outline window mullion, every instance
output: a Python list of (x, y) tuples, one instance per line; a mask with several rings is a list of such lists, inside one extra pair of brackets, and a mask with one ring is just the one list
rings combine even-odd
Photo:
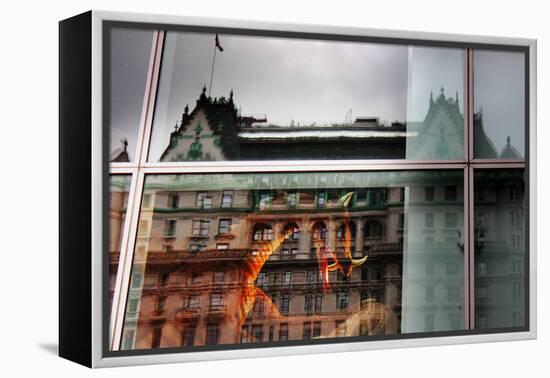
[(140, 214), (141, 200), (143, 196), (144, 184), (144, 173), (139, 170), (132, 176), (132, 182), (128, 199), (127, 220), (122, 240), (121, 251), (111, 312), (109, 340), (110, 348), (114, 351), (119, 350), (123, 330), (125, 310), (130, 282), (130, 276), (133, 264), (135, 245)]

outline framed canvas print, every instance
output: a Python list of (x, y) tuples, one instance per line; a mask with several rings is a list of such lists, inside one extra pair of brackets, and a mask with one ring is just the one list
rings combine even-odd
[(60, 356), (94, 367), (464, 343), (535, 338), (536, 334), (535, 190), (536, 44), (534, 40), (238, 21), (92, 11), (60, 22)]

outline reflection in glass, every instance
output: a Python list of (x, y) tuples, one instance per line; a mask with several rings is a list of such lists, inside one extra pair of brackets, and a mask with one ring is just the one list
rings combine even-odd
[(343, 159), (447, 159), (464, 158), (463, 143), (464, 49), (414, 47), (414, 46), (250, 36), (220, 35), (205, 33), (167, 32), (165, 40), (149, 160), (156, 161)]
[(520, 159), (525, 156), (525, 53), (510, 52), (475, 50), (474, 55), (474, 154), (475, 158), (485, 158)]
[(134, 160), (133, 152), (136, 151), (139, 125), (141, 116), (153, 35), (153, 31), (121, 28), (112, 28), (110, 32), (110, 108), (110, 162), (128, 162)]
[(520, 169), (499, 169), (497, 170), (475, 170), (475, 177), (475, 279), (475, 327), (479, 329), (513, 327), (521, 327), (526, 325), (526, 274), (525, 224), (524, 171)]
[(110, 201), (109, 224), (110, 235), (109, 238), (109, 283), (110, 293), (109, 298), (112, 303), (120, 254), (122, 234), (126, 218), (128, 198), (131, 180), (131, 175), (110, 175)]
[[(463, 242), (461, 238), (463, 222), (463, 170), (449, 171), (320, 173), (150, 175), (146, 177), (127, 304), (121, 350), (172, 347), (192, 347), (207, 345), (395, 334), (407, 332), (440, 331), (463, 329)], [(430, 190), (432, 201), (425, 200), (425, 191)], [(425, 224), (424, 220), (429, 214), (434, 222)]]

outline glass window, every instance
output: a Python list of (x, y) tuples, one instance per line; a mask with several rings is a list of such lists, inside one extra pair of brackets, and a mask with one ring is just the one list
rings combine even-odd
[(109, 124), (110, 134), (110, 162), (125, 162), (134, 161), (136, 151), (138, 147), (137, 142), (144, 97), (153, 38), (153, 31), (122, 28), (112, 28), (110, 32), (110, 88)]
[(233, 192), (231, 191), (224, 191), (222, 197), (222, 208), (230, 208), (232, 207), (233, 197)]
[[(475, 278), (476, 294), (475, 310), (477, 315), (476, 328), (500, 328), (525, 326), (527, 321), (526, 316), (527, 287), (526, 272), (524, 266), (526, 259), (524, 214), (526, 209), (524, 200), (525, 196), (524, 169), (504, 169), (482, 170), (475, 170), (474, 179), (474, 185), (476, 189), (484, 188), (488, 201), (474, 202), (474, 210), (476, 214), (482, 212), (487, 220), (481, 225), (476, 225), (474, 233), (474, 244), (477, 269)], [(518, 214), (516, 219), (512, 221), (505, 215), (511, 213)], [(510, 198), (510, 190), (515, 187), (512, 201)]]
[(219, 340), (219, 326), (216, 324), (210, 324), (212, 325), (208, 325), (207, 324), (205, 345), (214, 345), (218, 344)]
[[(335, 337), (338, 332), (355, 332), (354, 319), (361, 319), (368, 312), (385, 315), (377, 321), (375, 329), (364, 331), (370, 334), (390, 334), (463, 329), (464, 273), (464, 252), (457, 236), (463, 228), (463, 168), (455, 170), (419, 171), (383, 171), (336, 173), (331, 172), (313, 173), (157, 174), (145, 175), (144, 195), (155, 197), (177, 194), (181, 200), (193, 204), (202, 192), (219, 199), (228, 190), (243, 198), (243, 206), (231, 210), (231, 218), (225, 218), (228, 210), (183, 206), (177, 209), (177, 218), (167, 217), (166, 208), (142, 208), (139, 217), (149, 224), (137, 239), (144, 251), (134, 257), (132, 275), (155, 269), (159, 275), (170, 273), (170, 285), (160, 285), (158, 296), (165, 296), (165, 314), (176, 312), (177, 301), (172, 296), (184, 296), (191, 311), (181, 313), (179, 318), (166, 317), (165, 323), (196, 320), (198, 310), (220, 321), (219, 332), (228, 332), (227, 338), (216, 338), (218, 344), (240, 340), (241, 324), (233, 329), (232, 323), (223, 323), (223, 319), (246, 319), (251, 314), (263, 328), (272, 314), (280, 313), (288, 328), (288, 339), (301, 338), (302, 332), (285, 319), (294, 316), (313, 316), (322, 312), (334, 321), (345, 320), (340, 330), (319, 328), (319, 336), (311, 318), (303, 320), (311, 326), (311, 337)], [(273, 192), (298, 193), (316, 191), (322, 186), (327, 194), (326, 207), (322, 213), (311, 204), (299, 202), (293, 210), (283, 203), (274, 216), (253, 206), (268, 181)], [(139, 300), (138, 311), (131, 311), (137, 337), (131, 348), (151, 348), (147, 325), (151, 315), (146, 293), (141, 291), (140, 281), (136, 281), (131, 294)], [(502, 221), (518, 230), (517, 219), (523, 219), (520, 211), (522, 187), (514, 181), (507, 180), (500, 195), (508, 207)], [(364, 188), (386, 193), (388, 201), (379, 202), (375, 218), (353, 199)], [(453, 201), (425, 201), (426, 187), (442, 193), (453, 187)], [(172, 337), (170, 333), (181, 328), (163, 327), (163, 347), (179, 345), (181, 336)], [(255, 306), (247, 308), (245, 290), (250, 285), (255, 288)], [(521, 286), (510, 284), (510, 300), (521, 303)], [(204, 345), (207, 341), (198, 335), (206, 335), (206, 324), (196, 329), (195, 345)], [(167, 234), (174, 236), (169, 241), (175, 246), (170, 254), (163, 253), (162, 246), (167, 243)], [(218, 222), (218, 233), (210, 236), (209, 227), (211, 221)], [(365, 259), (352, 253), (362, 245)], [(339, 231), (343, 224), (348, 224), (353, 233)], [(284, 288), (284, 292), (261, 293), (269, 289)], [(314, 282), (327, 288), (326, 292), (313, 286)], [(399, 228), (400, 220), (402, 215), (407, 228)], [(331, 271), (324, 271), (323, 264), (332, 264)], [(232, 285), (219, 285), (226, 277)], [(354, 272), (358, 268), (361, 280), (355, 279)], [(519, 242), (510, 239), (510, 249)], [(278, 256), (287, 256), (283, 266)], [(510, 270), (519, 264), (510, 260)], [(214, 284), (218, 289), (214, 294), (209, 291)], [(292, 238), (299, 226), (300, 237)], [(309, 284), (310, 291), (304, 292), (304, 284)], [(510, 212), (520, 212), (512, 220)], [(361, 224), (365, 233), (354, 227)], [(189, 280), (181, 280), (178, 275), (185, 275)], [(300, 251), (307, 251), (303, 260)]]
[(284, 323), (285, 324), (281, 324), (279, 330), (279, 341), (284, 341), (288, 340), (288, 324)]
[[(453, 159), (464, 158), (464, 73), (465, 51), (461, 49), (304, 39), (169, 31), (166, 35), (148, 161), (274, 160), (335, 159)], [(212, 49), (216, 37), (224, 50)], [(312, 60), (324, 62), (312, 65)]]
[(208, 236), (209, 230), (210, 220), (194, 220), (193, 223), (192, 234), (195, 236)]
[(185, 347), (190, 347), (194, 345), (194, 340), (196, 331), (195, 327), (190, 326), (186, 328), (185, 329), (182, 336), (182, 346)]
[(227, 234), (231, 232), (231, 219), (225, 219), (225, 218), (219, 220), (218, 230), (218, 234)]
[[(129, 253), (133, 261), (126, 290), (126, 308), (114, 306), (122, 340), (114, 347), (128, 350), (284, 340), (457, 331), (474, 328), (493, 330), (527, 325), (528, 288), (526, 174), (526, 113), (527, 109), (526, 54), (518, 49), (453, 48), (415, 44), (328, 40), (303, 34), (298, 38), (182, 31), (159, 31), (162, 60), (151, 60), (154, 31), (115, 27), (107, 32), (107, 104), (104, 117), (110, 129), (110, 162), (136, 162), (132, 165), (119, 164), (110, 176), (109, 299), (113, 299), (120, 253)], [(352, 172), (339, 169), (354, 159), (378, 159), (376, 169)], [(156, 94), (148, 126), (143, 125), (144, 97)], [(228, 173), (210, 173), (211, 161), (230, 161)], [(142, 199), (128, 198), (131, 176), (144, 186), (135, 189)], [(312, 172), (302, 171), (291, 160), (310, 160)], [(132, 205), (132, 224), (125, 227), (128, 200)], [(473, 149), (465, 149), (464, 135), (473, 136)], [(147, 151), (147, 160), (155, 165), (141, 165), (140, 151)], [(473, 271), (465, 277), (464, 261), (473, 262)], [(464, 185), (475, 194), (465, 203)], [(172, 166), (178, 174), (160, 174)], [(499, 167), (503, 159), (517, 161)], [(245, 173), (257, 165), (258, 173)], [(139, 127), (152, 132), (144, 136)]]
[(214, 272), (213, 278), (213, 282), (216, 284), (223, 284), (225, 280), (225, 272), (221, 271), (217, 271), (219, 272)]
[(474, 157), (486, 159), (522, 159), (525, 155), (525, 53), (482, 50), (474, 50)]
[(311, 323), (308, 322), (303, 324), (303, 334), (302, 338), (305, 339), (311, 339), (312, 335), (312, 332)]

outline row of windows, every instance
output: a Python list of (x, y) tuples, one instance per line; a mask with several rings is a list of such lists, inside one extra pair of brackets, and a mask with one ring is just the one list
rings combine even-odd
[[(266, 341), (264, 337), (264, 326), (260, 324), (244, 324), (241, 330), (240, 343), (251, 343), (269, 341), (274, 341), (275, 327), (269, 325), (268, 336)], [(304, 322), (302, 325), (302, 338), (305, 339), (317, 338), (321, 336), (321, 327), (322, 323), (318, 321), (312, 322)], [(207, 325), (206, 340), (205, 345), (214, 345), (219, 343), (219, 327), (216, 323)], [(190, 347), (194, 345), (196, 330), (195, 326), (191, 325), (183, 329), (181, 345), (185, 347)], [(289, 337), (289, 327), (288, 323), (280, 323), (278, 331), (278, 341), (287, 341)], [(338, 319), (335, 323), (335, 337), (343, 337), (346, 333), (345, 321)], [(426, 329), (431, 330), (435, 329), (435, 314), (425, 314), (424, 320)], [(159, 326), (154, 329), (152, 346), (157, 348), (160, 344), (160, 340), (162, 328)], [(480, 312), (477, 316), (477, 322), (480, 327), (487, 327), (487, 314)], [(449, 324), (460, 325), (461, 319), (460, 314), (449, 314)], [(512, 323), (516, 325), (520, 325), (520, 313), (512, 312)]]
[[(388, 197), (387, 188), (381, 189), (372, 189), (366, 190), (364, 196), (358, 196), (357, 201), (364, 200), (367, 206), (379, 206), (384, 204)], [(204, 210), (213, 208), (213, 200), (207, 191), (201, 191), (196, 194), (195, 206)], [(256, 208), (263, 210), (268, 209), (272, 204), (274, 200), (274, 194), (268, 191), (261, 191), (259, 195)], [(220, 204), (221, 208), (231, 208), (233, 204), (233, 198), (234, 194), (232, 190), (223, 190)], [(328, 191), (317, 191), (314, 197), (315, 204), (317, 208), (324, 208), (328, 200)], [(300, 197), (297, 192), (286, 192), (286, 204), (289, 209), (293, 209), (297, 207)], [(457, 201), (457, 186), (444, 186), (444, 201)], [(424, 187), (424, 199), (430, 203), (435, 200), (435, 187)], [(169, 196), (169, 207), (175, 209), (179, 208), (180, 198), (180, 194), (173, 194)], [(519, 195), (519, 189), (516, 187), (510, 187), (510, 200), (516, 200)], [(143, 205), (146, 208), (151, 206), (151, 194), (144, 194)], [(400, 187), (400, 201), (404, 203), (404, 189)], [(302, 194), (304, 202), (309, 203), (312, 201), (304, 194)], [(480, 191), (477, 195), (484, 198), (484, 192)]]
[[(387, 189), (372, 189), (366, 191), (365, 198), (366, 204), (370, 206), (379, 205), (383, 204), (387, 197)], [(207, 192), (197, 192), (195, 205), (202, 209), (211, 209), (213, 204), (212, 199)], [(273, 200), (273, 193), (264, 191), (259, 193), (258, 203), (256, 207), (262, 210), (269, 209)], [(233, 191), (229, 190), (223, 190), (220, 204), (221, 208), (231, 208), (233, 204)], [(446, 201), (457, 201), (457, 186), (445, 186), (443, 199)], [(510, 185), (507, 191), (509, 201), (519, 201), (522, 197), (520, 188), (516, 186)], [(328, 191), (318, 191), (315, 197), (315, 203), (318, 208), (322, 208), (326, 207)], [(286, 201), (288, 208), (292, 209), (297, 207), (299, 197), (297, 192), (288, 192), (286, 195)], [(435, 199), (435, 187), (424, 187), (424, 200), (432, 203)], [(477, 201), (484, 201), (487, 197), (487, 188), (480, 188), (475, 190), (475, 196)], [(169, 206), (174, 209), (179, 208), (179, 204), (180, 198), (179, 194), (172, 194), (169, 199)], [(143, 203), (144, 207), (150, 207), (151, 203), (151, 195), (145, 193)], [(404, 190), (401, 190), (400, 199), (404, 203)]]
[[(274, 232), (272, 226), (262, 223), (255, 226), (252, 235), (252, 241), (271, 241), (274, 237)], [(380, 239), (383, 235), (383, 226), (378, 220), (368, 220), (364, 226), (364, 237), (372, 239)], [(211, 221), (207, 219), (193, 220), (192, 225), (192, 235), (205, 237), (209, 236), (210, 225)], [(339, 226), (336, 232), (337, 239), (344, 239), (349, 235), (353, 241), (356, 237), (356, 227), (354, 222), (351, 221)], [(318, 222), (313, 226), (312, 233), (312, 240), (327, 240), (328, 230), (324, 222)], [(301, 232), (298, 226), (294, 223), (289, 223), (285, 228), (283, 232), (287, 241), (299, 241)], [(232, 227), (232, 218), (221, 218), (218, 222), (218, 234), (222, 235), (231, 233)], [(177, 219), (166, 219), (164, 234), (167, 238), (176, 236)], [(433, 212), (426, 214), (426, 227), (433, 228)], [(456, 224), (456, 214), (451, 213), (446, 215), (446, 223), (452, 223), (452, 218)], [(431, 223), (427, 223), (430, 215)]]

